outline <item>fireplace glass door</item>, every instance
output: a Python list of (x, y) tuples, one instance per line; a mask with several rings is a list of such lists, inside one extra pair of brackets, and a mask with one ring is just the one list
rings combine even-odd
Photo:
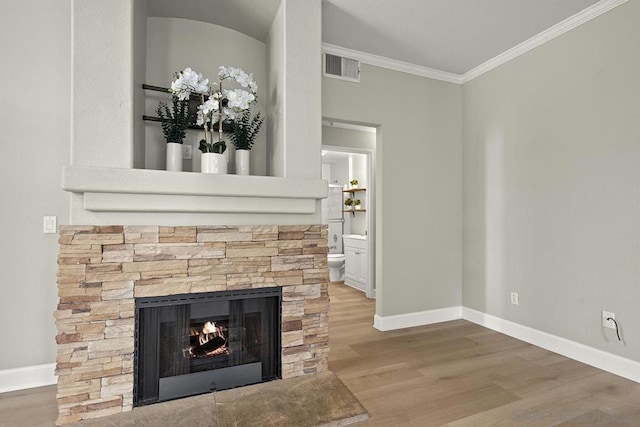
[(136, 346), (134, 404), (139, 406), (182, 397), (272, 380), (280, 377), (280, 322), (281, 288), (265, 288), (252, 290), (232, 291), (136, 299)]

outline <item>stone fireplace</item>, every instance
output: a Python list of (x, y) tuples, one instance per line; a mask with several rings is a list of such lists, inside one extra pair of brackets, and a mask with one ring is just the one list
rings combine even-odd
[(309, 225), (177, 226), (79, 226), (60, 227), (57, 283), (60, 301), (56, 313), (58, 352), (57, 358), (59, 425), (131, 410), (133, 406), (134, 388), (136, 299), (177, 295), (270, 288), (281, 288), (280, 355), (280, 370), (282, 379), (326, 371), (328, 367), (328, 307), (327, 231), (325, 226)]

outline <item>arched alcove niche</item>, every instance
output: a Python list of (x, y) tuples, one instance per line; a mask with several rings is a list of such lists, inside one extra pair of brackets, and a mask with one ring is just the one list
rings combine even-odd
[[(167, 221), (154, 213), (183, 212), (185, 224), (203, 220), (193, 216), (192, 212), (225, 214), (219, 221), (230, 221), (228, 216), (241, 211), (242, 217), (232, 217), (233, 223), (253, 223), (256, 219), (246, 203), (258, 187), (268, 199), (290, 199), (286, 189), (296, 189), (294, 199), (318, 200), (327, 193), (320, 183), (321, 117), (321, 0), (300, 1), (288, 0), (250, 1), (186, 0), (180, 2), (180, 13), (171, 10), (170, 0), (114, 0), (107, 2), (72, 1), (73, 96), (72, 107), (72, 159), (63, 176), (63, 189), (72, 192), (72, 221), (95, 224), (119, 222), (154, 224), (153, 219)], [(151, 170), (158, 169), (157, 137), (161, 135), (158, 129), (149, 130), (141, 116), (156, 109), (157, 101), (149, 100), (142, 83), (168, 87), (173, 72), (188, 66), (213, 77), (219, 65), (235, 65), (255, 74), (260, 86), (258, 110), (266, 112), (263, 140), (256, 144), (254, 175), (246, 177), (223, 177)], [(286, 223), (316, 223), (320, 210), (299, 207)], [(137, 194), (122, 216), (122, 195)], [(273, 215), (288, 213), (286, 203), (269, 209)], [(145, 210), (144, 199), (153, 199), (153, 216)], [(215, 197), (234, 197), (222, 203), (213, 202)], [(153, 183), (153, 195), (146, 189), (145, 182)], [(287, 219), (273, 216), (273, 224)], [(207, 222), (218, 221), (207, 215)], [(256, 210), (266, 210), (258, 204)]]
[[(256, 140), (255, 146), (251, 151), (251, 174), (261, 176), (267, 175), (266, 163), (267, 153), (266, 130), (268, 126), (269, 115), (267, 109), (267, 48), (265, 43), (234, 30), (206, 22), (179, 18), (157, 17), (148, 17), (146, 27), (146, 84), (168, 88), (175, 72), (189, 67), (201, 73), (212, 82), (218, 79), (218, 70), (220, 66), (230, 66), (239, 67), (248, 73), (252, 73), (258, 85), (258, 102), (250, 108), (253, 115), (259, 113), (268, 119)], [(160, 124), (152, 121), (145, 121), (144, 144), (145, 159), (144, 169), (165, 169), (165, 142)], [(184, 160), (183, 171), (197, 171), (199, 163), (198, 141), (203, 138), (203, 131), (188, 130), (184, 143), (193, 146), (193, 160)], [(160, 101), (167, 103), (170, 97), (159, 92), (147, 90), (145, 94), (145, 115), (156, 116), (156, 109)], [(231, 171), (233, 171), (233, 146), (227, 143)], [(227, 82), (229, 88), (238, 86)]]

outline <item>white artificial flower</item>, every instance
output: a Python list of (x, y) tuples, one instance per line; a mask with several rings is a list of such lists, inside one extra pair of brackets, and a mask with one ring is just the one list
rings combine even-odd
[(233, 110), (226, 107), (223, 110), (225, 117), (229, 118), (227, 119), (235, 120), (236, 116), (235, 112)]
[(208, 84), (208, 79), (203, 79), (202, 74), (198, 73), (188, 67), (179, 73), (176, 79), (172, 82), (170, 91), (181, 100), (187, 100), (192, 93), (207, 94), (209, 89)]
[(219, 102), (218, 100), (209, 98), (208, 100), (199, 107), (199, 109), (201, 108), (203, 112), (203, 113), (207, 115), (213, 111), (217, 111), (219, 107)]
[(228, 107), (232, 109), (237, 109), (244, 110), (248, 109), (250, 104), (255, 100), (255, 95), (245, 90), (239, 89), (235, 89), (233, 90), (225, 90), (224, 93), (225, 96), (228, 100)]
[(250, 78), (249, 83), (249, 87), (252, 92), (255, 93), (257, 92), (258, 88), (257, 81), (256, 83), (253, 79), (253, 75), (251, 73), (249, 76)]
[(208, 117), (205, 116), (199, 108), (197, 114), (197, 119), (196, 123), (198, 126), (202, 126), (205, 122), (208, 122)]
[(247, 88), (249, 85), (249, 77), (246, 73), (242, 72), (236, 78), (236, 82), (240, 84), (243, 88)]
[(202, 125), (205, 123), (209, 122), (211, 118), (217, 117), (217, 111), (219, 107), (219, 101), (214, 99), (209, 98), (206, 102), (198, 106), (197, 119), (197, 124)]

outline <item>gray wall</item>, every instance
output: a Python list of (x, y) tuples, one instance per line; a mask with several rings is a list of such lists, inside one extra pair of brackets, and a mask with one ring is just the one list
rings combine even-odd
[[(463, 92), (463, 180), (464, 220), (463, 305), (559, 336), (640, 361), (640, 309), (640, 268), (640, 84), (640, 1), (630, 1), (605, 14), (464, 85)], [(601, 329), (601, 310), (614, 311), (626, 338), (626, 346), (618, 345), (614, 331)], [(509, 305), (510, 290), (519, 292), (520, 306)]]
[(461, 158), (461, 86), (362, 64), (361, 84), (323, 78), (323, 115), (325, 119), (378, 126), (376, 148), (376, 281), (377, 315), (386, 316), (460, 305), (461, 301)]
[(56, 271), (57, 234), (42, 234), (42, 218), (45, 214), (58, 216), (59, 223), (68, 223), (69, 198), (61, 189), (61, 170), (70, 160), (70, 63), (71, 24), (70, 2), (65, 0), (5, 0), (1, 7), (10, 13), (0, 15), (0, 46), (3, 56), (0, 77), (5, 83), (0, 101), (0, 122), (3, 152), (0, 164), (0, 255), (0, 337), (3, 346), (0, 352), (0, 370), (55, 362), (55, 327), (53, 315), (57, 302)]

